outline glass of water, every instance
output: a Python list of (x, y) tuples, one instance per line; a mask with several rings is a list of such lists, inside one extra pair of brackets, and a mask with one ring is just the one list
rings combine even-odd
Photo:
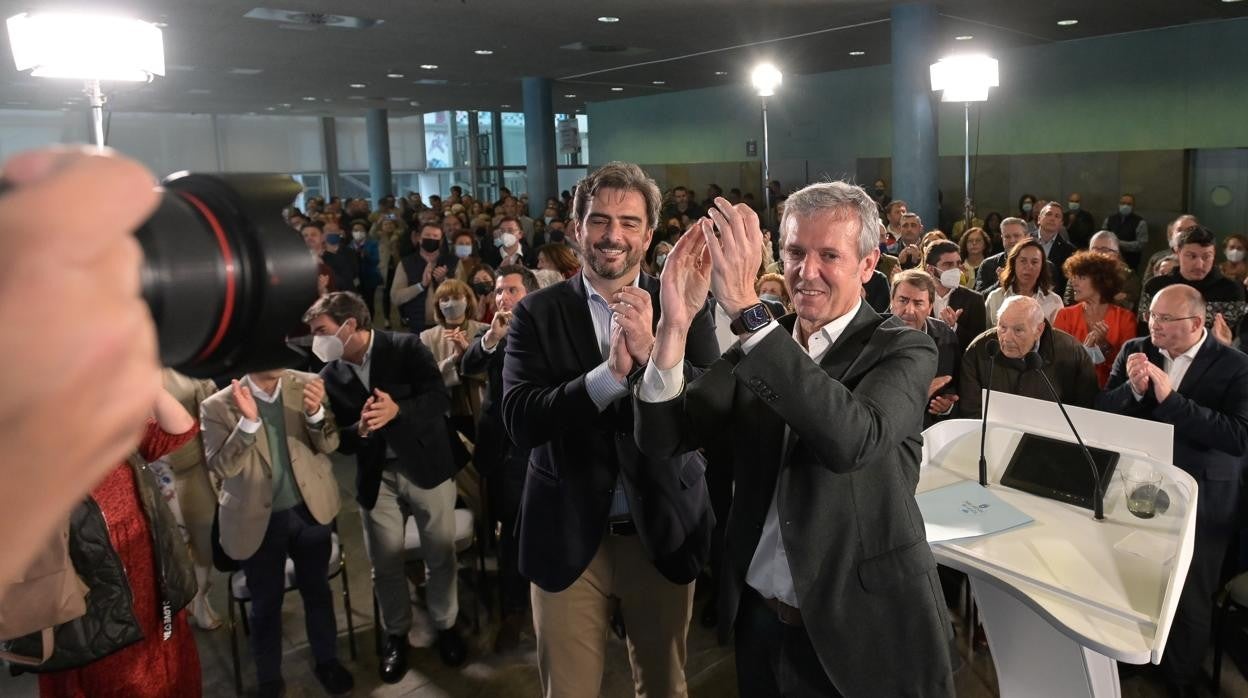
[(1153, 518), (1157, 512), (1157, 503), (1158, 495), (1161, 490), (1162, 474), (1146, 463), (1129, 463), (1119, 469), (1124, 488), (1128, 511), (1136, 517), (1146, 519)]

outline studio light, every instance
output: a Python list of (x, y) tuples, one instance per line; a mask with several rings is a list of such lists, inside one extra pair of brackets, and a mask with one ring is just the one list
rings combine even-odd
[(987, 101), (990, 88), (999, 86), (998, 60), (982, 54), (968, 54), (947, 57), (929, 66), (933, 91), (942, 91), (942, 102), (963, 102), (964, 109), (964, 230), (971, 227), (974, 207), (971, 195), (970, 166), (969, 112), (971, 102)]

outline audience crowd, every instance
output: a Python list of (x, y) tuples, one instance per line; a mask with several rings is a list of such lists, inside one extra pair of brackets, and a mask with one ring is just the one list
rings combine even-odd
[[(154, 461), (194, 563), (163, 633), (184, 636), (187, 617), (204, 630), (222, 625), (206, 598), (213, 560), (244, 572), (251, 602), (251, 642), (261, 695), (282, 695), (281, 603), (292, 559), (318, 678), (331, 694), (350, 690), (354, 679), (337, 659), (335, 617), (325, 576), (340, 499), (327, 454), (337, 451), (357, 457), (357, 487), (381, 628), (380, 677), (394, 683), (407, 672), (407, 636), (413, 616), (403, 556), (409, 516), (422, 543), (428, 606), (442, 662), (457, 667), (469, 653), (459, 628), (455, 509), (467, 507), (496, 541), (502, 617), (495, 652), (511, 650), (532, 616), (545, 695), (596, 695), (602, 672), (602, 639), (610, 627), (627, 637), (638, 694), (683, 695), (686, 630), (691, 614), (708, 627), (746, 623), (748, 613), (777, 614), (786, 626), (824, 608), (794, 592), (794, 579), (766, 578), (776, 597), (725, 601), (724, 579), (736, 565), (755, 592), (763, 545), (789, 545), (767, 518), (767, 496), (755, 510), (759, 556), (737, 560), (723, 546), (740, 534), (732, 464), (742, 456), (722, 443), (656, 455), (633, 429), (673, 395), (668, 365), (645, 370), (677, 305), (659, 295), (702, 262), (744, 260), (751, 266), (736, 285), (711, 275), (702, 287), (679, 282), (692, 300), (674, 367), (676, 384), (716, 375), (721, 353), (744, 372), (754, 350), (803, 361), (822, 355), (788, 324), (803, 351), (790, 355), (772, 339), (741, 341), (742, 296), (756, 296), (767, 320), (802, 314), (812, 304), (802, 221), (815, 219), (808, 187), (789, 198), (772, 182), (777, 230), (761, 229), (740, 190), (709, 185), (704, 199), (682, 185), (661, 194), (636, 166), (610, 165), (545, 203), (535, 218), (527, 194), (480, 200), (457, 185), (445, 194), (384, 196), (375, 208), (366, 199), (314, 197), (282, 213), (318, 260), (320, 297), (305, 315), (311, 346), (290, 368), (230, 377), (213, 385), (166, 372), (167, 392), (136, 460)], [(905, 336), (888, 350), (932, 358), (892, 364), (898, 385), (921, 384), (922, 428), (950, 418), (979, 418), (983, 388), (1051, 400), (1031, 354), (1065, 403), (1175, 424), (1176, 456), (1201, 486), (1195, 557), (1166, 654), (1165, 679), (1179, 688), (1195, 682), (1209, 637), (1210, 600), (1228, 574), (1242, 568), (1233, 548), (1241, 515), (1238, 500), (1248, 448), (1248, 359), (1238, 353), (1248, 314), (1248, 237), (1205, 227), (1190, 214), (1167, 225), (1167, 248), (1148, 258), (1149, 227), (1126, 192), (1111, 215), (1096, 218), (1073, 192), (1063, 201), (1023, 195), (1014, 209), (932, 230), (878, 179), (867, 192), (843, 185), (844, 208), (865, 200), (875, 213), (853, 234), (869, 242), (854, 253), (865, 265), (849, 307), (878, 314)], [(117, 682), (127, 695), (157, 695), (143, 665), (182, 695), (196, 695), (194, 647), (153, 642), (155, 610), (171, 592), (152, 582), (160, 570), (131, 560), (163, 549), (133, 501), (135, 468), (122, 463), (94, 493), (105, 515), (136, 517), (136, 529), (113, 545), (132, 574), (99, 583), (135, 589), (135, 624), (151, 634), (117, 655), (113, 646), (80, 651), (87, 664), (55, 663), (40, 683), (44, 696), (76, 695), (85, 682)], [(705, 517), (662, 511), (667, 501), (708, 500)], [(673, 481), (638, 483), (631, 471), (662, 463)], [(694, 578), (715, 582), (702, 613), (692, 614)], [(744, 625), (762, 634), (737, 647), (766, 652), (765, 625)], [(705, 536), (689, 546), (674, 531), (699, 529)], [(713, 223), (723, 237), (723, 250), (706, 242)], [(1203, 467), (1212, 451), (1226, 467)], [(815, 655), (824, 640), (810, 629)], [(766, 401), (767, 385), (751, 386)]]

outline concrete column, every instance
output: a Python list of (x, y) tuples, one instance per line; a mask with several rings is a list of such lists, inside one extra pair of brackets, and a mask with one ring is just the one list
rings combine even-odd
[(369, 162), (370, 183), (372, 204), (374, 208), (379, 207), (381, 198), (390, 192), (392, 175), (388, 127), (388, 113), (386, 109), (368, 109), (366, 117), (366, 128)]
[(524, 77), (522, 81), (526, 147), (526, 170), (530, 217), (537, 219), (543, 215), (546, 197), (558, 195), (557, 160), (551, 79), (535, 77)]
[(324, 115), (321, 119), (322, 131), (322, 141), (327, 182), (326, 191), (326, 201), (337, 195), (338, 189), (339, 166), (336, 131), (336, 118)]
[(925, 3), (894, 6), (891, 11), (892, 121), (892, 198), (906, 201), (910, 210), (920, 215), (925, 230), (934, 228), (939, 224), (937, 196), (938, 180), (938, 163), (937, 134), (933, 103), (936, 98), (930, 86), (930, 65), (936, 60), (934, 54), (937, 14), (934, 6)]

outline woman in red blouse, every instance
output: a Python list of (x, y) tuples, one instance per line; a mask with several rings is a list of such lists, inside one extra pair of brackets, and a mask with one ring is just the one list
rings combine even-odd
[(1115, 359), (1124, 343), (1136, 335), (1136, 321), (1133, 313), (1112, 302), (1122, 287), (1123, 280), (1118, 259), (1102, 253), (1083, 251), (1069, 257), (1062, 266), (1073, 292), (1075, 304), (1058, 310), (1053, 322), (1055, 328), (1066, 332), (1082, 342), (1094, 363), (1100, 388), (1104, 388)]
[[(199, 697), (202, 693), (202, 679), (195, 641), (187, 623), (185, 609), (176, 609), (168, 627), (162, 615), (162, 603), (151, 523), (142, 501), (134, 467), (125, 461), (110, 471), (91, 493), (106, 522), (110, 544), (122, 561), (132, 597), (132, 611), (142, 633), (142, 639), (77, 669), (39, 675), (40, 695), (44, 698), (128, 698)], [(161, 391), (137, 452), (144, 462), (152, 462), (184, 445), (198, 433), (198, 423), (170, 394)], [(166, 535), (180, 536), (176, 528)], [(137, 476), (151, 476), (145, 470)]]

